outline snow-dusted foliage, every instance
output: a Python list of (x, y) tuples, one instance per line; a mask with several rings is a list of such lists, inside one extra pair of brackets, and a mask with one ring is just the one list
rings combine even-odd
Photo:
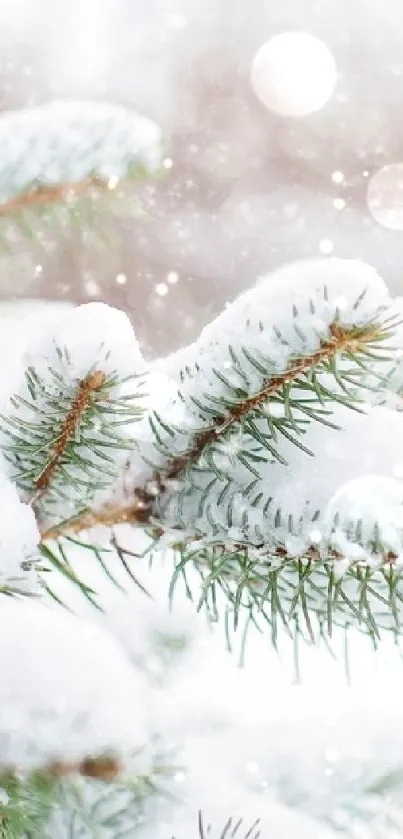
[(18, 111), (3, 112), (0, 119), (0, 156), (2, 161), (0, 175), (0, 202), (4, 203), (26, 190), (58, 185), (73, 186), (94, 175), (106, 180), (125, 177), (131, 165), (140, 164), (153, 173), (161, 166), (161, 132), (158, 126), (150, 120), (123, 107), (100, 102), (71, 101), (57, 100), (46, 104)]
[[(307, 548), (319, 513), (339, 484), (363, 469), (358, 454), (354, 465), (355, 439), (370, 430), (377, 417), (368, 407), (365, 418), (358, 418), (347, 409), (367, 398), (362, 367), (371, 368), (370, 351), (374, 353), (373, 365), (380, 376), (383, 362), (376, 363), (376, 346), (391, 303), (385, 285), (372, 268), (354, 261), (320, 259), (290, 265), (263, 280), (228, 307), (224, 313), (204, 329), (198, 340), (161, 364), (179, 391), (164, 411), (145, 418), (153, 428), (150, 452), (142, 443), (140, 452), (170, 475), (172, 454), (185, 460), (179, 480), (174, 467), (175, 479), (161, 498), (164, 519), (196, 533), (228, 541), (287, 548), (294, 556)], [(355, 366), (352, 357), (355, 352), (360, 356)], [(138, 471), (138, 461), (135, 457), (133, 470)], [(400, 428), (400, 418), (391, 417)]]
[(26, 345), (23, 359), (25, 366), (14, 393), (4, 408), (1, 435), (2, 445), (10, 466), (11, 477), (29, 498), (44, 498), (46, 504), (63, 501), (61, 516), (75, 512), (77, 505), (87, 506), (95, 494), (110, 484), (123, 466), (134, 443), (134, 426), (141, 413), (141, 390), (143, 383), (144, 363), (130, 322), (125, 314), (101, 303), (92, 303), (61, 313), (48, 322), (46, 331), (32, 334)]
[(402, 563), (401, 551), (403, 543), (403, 482), (391, 477), (385, 477), (381, 475), (363, 475), (342, 485), (332, 498), (325, 511), (325, 537), (332, 548), (347, 560), (359, 560), (370, 565), (372, 562), (381, 564), (388, 552), (396, 558), (396, 563)]

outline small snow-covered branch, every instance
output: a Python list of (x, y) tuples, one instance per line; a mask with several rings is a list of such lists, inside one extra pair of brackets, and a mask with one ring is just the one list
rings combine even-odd
[(0, 193), (1, 215), (37, 203), (51, 203), (74, 191), (74, 187), (86, 182), (88, 188), (95, 183), (94, 176), (104, 181), (106, 186), (111, 179), (117, 180), (127, 175), (134, 164), (140, 164), (153, 173), (161, 166), (161, 132), (158, 126), (150, 120), (123, 107), (100, 102), (70, 101), (55, 101), (46, 104), (17, 111), (4, 112), (0, 118)]
[(219, 537), (223, 530), (231, 532), (236, 520), (244, 519), (243, 533), (237, 533), (236, 540), (249, 539), (259, 544), (264, 541), (267, 527), (257, 528), (254, 536), (246, 533), (246, 508), (256, 507), (256, 514), (251, 510), (250, 520), (256, 519), (264, 505), (272, 505), (276, 468), (288, 466), (287, 474), (292, 480), (294, 457), (303, 452), (305, 469), (309, 468), (306, 457), (314, 455), (317, 426), (323, 425), (327, 432), (338, 422), (333, 418), (338, 405), (355, 408), (366, 398), (367, 377), (381, 376), (384, 359), (383, 345), (389, 338), (392, 324), (388, 314), (391, 304), (385, 285), (372, 268), (354, 261), (320, 259), (297, 263), (280, 270), (243, 295), (203, 331), (194, 345), (179, 352), (161, 365), (179, 390), (163, 415), (154, 413), (150, 418), (150, 444), (133, 457), (133, 472), (138, 473), (142, 452), (146, 461), (156, 463), (164, 491), (158, 495), (154, 509), (161, 521), (181, 528)]
[(141, 390), (143, 382), (144, 364), (131, 324), (125, 314), (103, 304), (95, 303), (81, 306), (62, 314), (49, 324), (46, 334), (34, 336), (25, 353), (25, 373), (18, 389), (3, 409), (2, 448), (9, 463), (12, 477), (30, 499), (49, 505), (62, 504), (64, 518), (92, 502), (96, 494), (111, 486), (124, 465), (135, 440), (134, 427), (141, 414)]

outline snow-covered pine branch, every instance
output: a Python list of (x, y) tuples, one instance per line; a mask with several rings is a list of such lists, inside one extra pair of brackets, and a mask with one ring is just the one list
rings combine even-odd
[(123, 198), (122, 185), (160, 173), (162, 164), (162, 140), (160, 128), (151, 120), (125, 107), (95, 101), (55, 100), (45, 104), (20, 110), (2, 112), (0, 119), (0, 240), (6, 251), (14, 250), (18, 236), (40, 242), (43, 238), (45, 229), (66, 229), (69, 223), (76, 231), (80, 226), (93, 227), (95, 210), (113, 206), (111, 202), (114, 197)]
[[(389, 495), (400, 496), (395, 448), (403, 429), (401, 412), (372, 405), (378, 393), (397, 386), (401, 352), (394, 329), (398, 330), (399, 312), (375, 270), (354, 260), (321, 259), (298, 262), (282, 269), (258, 283), (204, 329), (196, 343), (157, 365), (178, 388), (164, 412), (153, 412), (147, 419), (151, 432), (132, 459), (133, 487), (146, 462), (155, 464), (149, 487), (156, 497), (153, 507), (154, 518), (163, 531), (172, 528), (171, 539), (180, 552), (174, 579), (181, 578), (188, 562), (196, 564), (203, 578), (200, 599), (215, 613), (218, 588), (224, 591), (237, 624), (239, 612), (263, 614), (271, 624), (274, 641), (279, 619), (287, 626), (304, 627), (313, 638), (313, 616), (318, 616), (321, 630), (331, 634), (333, 623), (357, 623), (375, 635), (381, 625), (400, 630), (399, 587), (402, 530), (395, 513), (376, 503), (389, 478)], [(350, 522), (342, 522), (337, 500), (345, 483), (368, 474), (380, 474), (379, 486), (372, 477), (364, 512), (366, 522), (355, 521), (353, 550)], [(348, 550), (340, 550), (340, 531), (344, 528), (351, 534)]]
[(117, 181), (128, 176), (135, 165), (141, 166), (151, 174), (157, 172), (161, 165), (161, 131), (155, 123), (145, 117), (123, 107), (102, 102), (55, 100), (46, 104), (16, 111), (2, 112), (0, 119), (0, 198), (2, 214), (6, 214), (11, 202), (23, 204), (23, 196), (35, 200), (35, 193), (39, 203), (46, 203), (46, 190), (49, 190), (48, 200), (52, 202), (52, 190), (61, 189), (60, 198), (90, 177), (98, 178), (113, 190)]
[[(156, 364), (147, 372), (131, 327), (124, 315), (102, 304), (84, 305), (56, 318), (45, 337), (37, 337), (26, 349), (24, 374), (3, 409), (2, 445), (10, 479), (16, 482), (23, 500), (33, 505), (42, 533), (42, 554), (69, 575), (68, 548), (62, 539), (59, 558), (50, 540), (90, 530), (96, 523), (111, 527), (125, 521), (149, 528), (154, 547), (175, 546), (177, 558), (173, 587), (191, 562), (201, 573), (202, 587), (197, 600), (215, 613), (220, 589), (236, 625), (240, 614), (266, 616), (275, 641), (278, 621), (314, 636), (317, 617), (321, 630), (331, 634), (333, 623), (357, 623), (375, 636), (382, 625), (400, 631), (400, 562), (403, 530), (399, 515), (402, 495), (395, 449), (403, 428), (403, 413), (387, 405), (376, 405), (379, 395), (400, 381), (396, 371), (400, 361), (398, 307), (390, 299), (385, 285), (372, 268), (353, 260), (321, 259), (295, 263), (261, 280), (205, 329), (195, 344)], [(351, 482), (369, 475), (366, 495), (351, 506)], [(112, 544), (120, 548), (114, 531)]]
[(8, 463), (10, 476), (25, 498), (31, 501), (43, 520), (46, 511), (59, 505), (59, 516), (64, 518), (95, 502), (94, 497), (110, 485), (125, 465), (129, 452), (134, 446), (135, 424), (141, 416), (141, 402), (145, 366), (129, 320), (124, 313), (100, 303), (92, 303), (64, 312), (53, 323), (51, 332), (35, 336), (25, 349), (25, 366), (15, 391), (5, 404), (2, 417), (1, 448)]

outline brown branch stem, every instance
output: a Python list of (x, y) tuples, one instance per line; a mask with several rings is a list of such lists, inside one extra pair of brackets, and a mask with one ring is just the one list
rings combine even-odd
[(64, 535), (76, 535), (84, 531), (88, 531), (97, 526), (112, 527), (119, 524), (145, 524), (149, 521), (151, 514), (151, 508), (149, 503), (146, 499), (142, 500), (139, 493), (132, 504), (126, 505), (105, 507), (97, 511), (86, 511), (78, 516), (44, 530), (41, 535), (41, 542), (62, 537)]
[[(87, 407), (91, 394), (100, 390), (105, 380), (105, 374), (101, 371), (95, 371), (79, 383), (78, 394), (69, 411), (64, 422), (62, 429), (51, 454), (50, 459), (40, 475), (36, 480), (35, 485), (39, 495), (48, 489), (52, 478), (57, 467), (66, 449), (67, 445), (74, 434), (79, 422)], [(36, 494), (35, 501), (38, 501), (38, 494)]]
[(49, 186), (40, 185), (24, 192), (0, 205), (0, 216), (10, 216), (14, 213), (25, 209), (29, 209), (65, 201), (75, 197), (89, 193), (95, 189), (103, 192), (109, 190), (108, 182), (96, 177), (90, 177), (80, 182), (68, 182)]
[[(62, 761), (55, 761), (33, 772), (34, 776), (40, 776), (57, 779), (65, 777), (73, 774), (79, 774), (85, 777), (97, 779), (105, 781), (114, 781), (121, 774), (123, 767), (117, 758), (108, 756), (103, 756), (99, 757), (88, 757), (79, 762), (73, 762), (69, 763)], [(0, 782), (6, 783), (10, 780), (18, 777), (21, 771), (18, 767), (8, 768), (0, 770)]]

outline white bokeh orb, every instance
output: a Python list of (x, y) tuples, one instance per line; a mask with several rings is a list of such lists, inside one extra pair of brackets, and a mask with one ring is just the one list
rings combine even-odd
[(275, 36), (261, 46), (254, 58), (251, 70), (251, 85), (256, 95), (265, 106), (279, 115), (291, 117), (304, 117), (321, 109), (333, 94), (338, 76), (336, 64), (331, 52), (325, 43), (311, 34), (302, 32), (285, 32)]
[(371, 214), (375, 221), (384, 227), (394, 231), (403, 230), (403, 162), (386, 165), (373, 175), (369, 181), (367, 191), (367, 203)]

